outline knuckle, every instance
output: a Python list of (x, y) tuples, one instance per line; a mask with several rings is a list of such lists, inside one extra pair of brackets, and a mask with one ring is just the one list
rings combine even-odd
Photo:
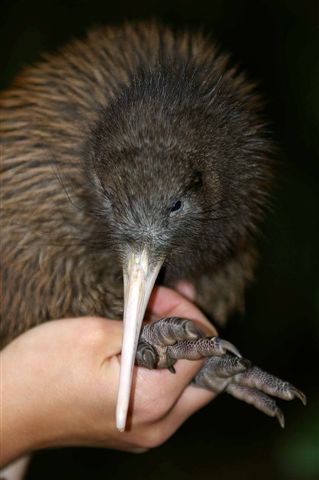
[(81, 319), (81, 324), (79, 330), (78, 341), (82, 343), (85, 348), (95, 347), (96, 345), (100, 344), (101, 341), (105, 341), (106, 337), (106, 333), (107, 321), (104, 319), (96, 317), (89, 317)]
[(137, 454), (142, 454), (147, 452), (151, 449), (146, 447), (142, 447), (136, 446), (138, 447), (135, 447), (131, 449), (130, 448), (130, 453)]
[(169, 388), (163, 380), (162, 371), (150, 371), (146, 369), (138, 369), (138, 374), (137, 391), (138, 397), (136, 398), (135, 409), (135, 413), (141, 421), (146, 425), (160, 420), (167, 415), (176, 401), (176, 393), (175, 388)]
[(142, 409), (143, 415), (143, 419), (145, 423), (152, 423), (160, 420), (167, 415), (168, 411), (172, 408), (172, 404), (167, 397), (158, 398), (158, 397), (154, 398), (151, 396), (146, 399), (143, 403)]
[(160, 425), (155, 424), (150, 426), (147, 430), (145, 434), (140, 438), (138, 444), (138, 448), (142, 451), (146, 451), (158, 447), (164, 443), (170, 435), (164, 432)]

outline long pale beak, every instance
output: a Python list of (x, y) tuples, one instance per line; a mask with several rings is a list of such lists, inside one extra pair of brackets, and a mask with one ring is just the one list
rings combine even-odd
[(123, 268), (124, 286), (124, 330), (122, 344), (120, 375), (116, 414), (116, 425), (118, 430), (124, 431), (125, 429), (131, 389), (133, 371), (138, 341), (143, 320), (148, 301), (163, 261), (159, 261), (155, 266), (150, 267), (150, 261), (148, 251), (144, 248), (140, 253), (132, 252), (129, 257), (127, 263)]

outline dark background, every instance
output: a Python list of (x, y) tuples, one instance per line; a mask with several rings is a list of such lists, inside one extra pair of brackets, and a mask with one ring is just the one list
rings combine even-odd
[(124, 19), (157, 18), (174, 25), (201, 26), (221, 43), (260, 84), (260, 88), (268, 102), (267, 111), (273, 125), (274, 135), (281, 148), (273, 208), (266, 221), (260, 241), (261, 259), (256, 283), (247, 294), (247, 311), (244, 318), (233, 318), (223, 335), (238, 345), (244, 354), (268, 370), (288, 379), (303, 390), (308, 395), (308, 405), (306, 409), (297, 401), (281, 405), (286, 415), (286, 430), (281, 430), (276, 421), (223, 394), (210, 405), (195, 415), (162, 447), (138, 456), (109, 450), (87, 449), (63, 449), (36, 453), (31, 464), (26, 480), (125, 478), (171, 479), (212, 478), (220, 480), (237, 479), (319, 479), (319, 374), (318, 370), (319, 322), (319, 185), (319, 41), (319, 14), (317, 1), (262, 0), (185, 0), (128, 1), (68, 0), (8, 0), (1, 3), (0, 59), (0, 87), (5, 88), (22, 66), (38, 60), (42, 51), (52, 51), (70, 39), (83, 34), (90, 26), (105, 23), (119, 23)]

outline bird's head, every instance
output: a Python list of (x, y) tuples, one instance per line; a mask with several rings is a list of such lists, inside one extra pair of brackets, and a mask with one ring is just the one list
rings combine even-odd
[(173, 63), (137, 73), (110, 104), (101, 112), (98, 121), (92, 130), (85, 168), (91, 184), (91, 205), (100, 222), (105, 226), (106, 246), (109, 241), (122, 261), (124, 284), (124, 330), (117, 415), (117, 427), (123, 431), (125, 427), (134, 361), (141, 325), (150, 294), (159, 271), (164, 262), (182, 276), (212, 266), (229, 254), (232, 248), (255, 226), (264, 197), (267, 180), (267, 160), (268, 143), (263, 136), (263, 125), (256, 110), (256, 98), (241, 77), (216, 70), (215, 67)]

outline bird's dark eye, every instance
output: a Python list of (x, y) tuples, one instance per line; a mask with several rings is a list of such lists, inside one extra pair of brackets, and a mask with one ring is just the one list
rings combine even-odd
[(170, 210), (170, 214), (173, 214), (179, 211), (182, 207), (182, 201), (180, 200), (178, 200), (174, 202), (171, 206)]

